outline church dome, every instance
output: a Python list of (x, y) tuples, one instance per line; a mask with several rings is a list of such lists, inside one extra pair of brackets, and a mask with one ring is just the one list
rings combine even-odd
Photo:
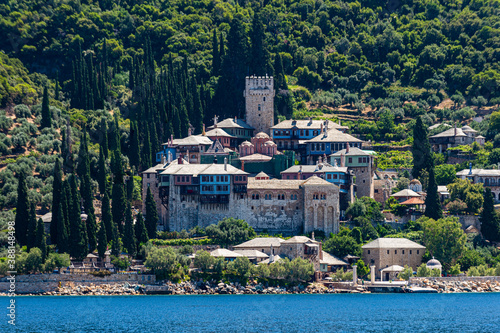
[(413, 185), (422, 185), (420, 181), (418, 179), (414, 179), (410, 181), (410, 184)]
[(243, 141), (245, 142), (241, 143), (241, 146), (252, 146), (253, 144), (252, 143), (248, 141)]
[(266, 141), (264, 144), (264, 146), (276, 146), (276, 144), (272, 141)]
[(441, 263), (438, 260), (433, 257), (433, 258), (426, 263), (426, 266), (431, 269), (438, 268), (436, 269), (441, 269), (442, 267)]
[(264, 138), (270, 138), (268, 134), (267, 136), (267, 134), (263, 132), (260, 132), (256, 134), (255, 138), (259, 139)]

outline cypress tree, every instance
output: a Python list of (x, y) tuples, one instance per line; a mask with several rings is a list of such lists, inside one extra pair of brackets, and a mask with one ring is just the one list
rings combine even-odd
[(84, 210), (88, 217), (86, 221), (86, 225), (89, 248), (89, 253), (95, 250), (97, 244), (96, 233), (96, 226), (93, 202), (92, 183), (90, 175), (90, 165), (88, 149), (88, 138), (86, 128), (83, 131), (83, 136), (80, 147), (78, 168), (77, 171), (81, 181), (80, 184), (80, 189)]
[(102, 201), (102, 218), (101, 225), (105, 226), (106, 231), (107, 241), (108, 242), (112, 241), (113, 233), (113, 222), (108, 192), (105, 192)]
[(123, 244), (125, 248), (127, 251), (127, 253), (133, 257), (136, 255), (136, 251), (137, 247), (134, 229), (131, 209), (130, 204), (128, 201), (126, 208), (125, 215), (125, 223), (123, 240)]
[(41, 117), (42, 115), (41, 123), (41, 127), (44, 128), (50, 128), (52, 125), (52, 120), (49, 103), (48, 89), (46, 85), (44, 88), (42, 102)]
[(36, 247), (37, 231), (37, 225), (36, 214), (35, 203), (33, 202), (32, 201), (30, 205), (29, 218), (27, 230), (27, 248), (28, 250), (34, 247)]
[(44, 263), (47, 255), (47, 249), (46, 238), (43, 220), (40, 218), (37, 225), (36, 232), (36, 238), (35, 247), (39, 248), (41, 250), (42, 254), (42, 259)]
[(123, 167), (122, 163), (121, 154), (118, 150), (114, 150), (112, 154), (113, 181), (112, 194), (112, 216), (114, 224), (118, 226), (119, 235), (123, 235), (123, 225), (125, 208), (124, 206), (126, 202), (126, 196), (123, 181)]
[(153, 239), (156, 238), (156, 234), (158, 218), (158, 214), (157, 210), (156, 203), (149, 187), (148, 187), (147, 191), (146, 202), (146, 220), (145, 222), (148, 233), (148, 235), (149, 239)]
[(69, 177), (69, 181), (71, 189), (71, 201), (68, 213), (69, 217), (70, 240), (69, 245), (69, 251), (71, 256), (77, 259), (81, 260), (85, 258), (88, 253), (88, 242), (86, 230), (86, 226), (81, 219), (80, 202), (80, 198), (77, 186), (76, 177), (73, 173)]
[(245, 78), (248, 67), (248, 36), (243, 23), (241, 19), (236, 17), (232, 21), (228, 36), (228, 52), (223, 58), (221, 73), (214, 98), (214, 103), (215, 113), (222, 117), (233, 116), (235, 115), (241, 117), (245, 114), (245, 103), (242, 91), (244, 92)]
[[(66, 219), (63, 212), (63, 208), (64, 206), (65, 208), (66, 204), (65, 202), (61, 202), (57, 211), (57, 220), (59, 224), (57, 228), (57, 245), (60, 253), (67, 252), (68, 252), (68, 243), (69, 239), (67, 223)], [(65, 192), (64, 190), (63, 193)], [(54, 217), (54, 212), (53, 215)]]
[(272, 70), (269, 53), (267, 49), (265, 38), (264, 26), (259, 12), (255, 12), (252, 23), (251, 43), (250, 68), (250, 72), (259, 76), (272, 73)]
[(29, 217), (29, 211), (28, 190), (26, 182), (26, 177), (22, 170), (19, 174), (19, 178), (17, 192), (17, 199), (16, 210), (15, 223), (16, 239), (20, 246), (27, 245), (27, 232)]
[(61, 204), (62, 184), (62, 172), (60, 159), (56, 157), (53, 174), (53, 179), (54, 177), (52, 188), (53, 186), (52, 197), (53, 195), (52, 206), (52, 219), (50, 227), (50, 236), (52, 244), (58, 244), (58, 228), (60, 224), (59, 220), (60, 216), (58, 214), (59, 208)]
[(428, 139), (428, 135), (427, 130), (424, 125), (421, 116), (419, 116), (416, 121), (413, 131), (413, 138), (412, 151), (414, 166), (413, 164), (412, 175), (415, 178), (419, 178), (421, 171), (425, 169), (429, 171), (433, 164), (433, 159), (431, 153), (431, 147)]
[(99, 191), (102, 195), (106, 192), (107, 188), (107, 173), (106, 164), (103, 146), (101, 144), (99, 147), (98, 174), (98, 179)]
[(140, 212), (136, 215), (135, 232), (136, 237), (137, 241), (138, 249), (139, 251), (139, 248), (140, 244), (144, 244), (149, 240), (148, 235), (143, 216), (141, 212)]
[(58, 247), (60, 252), (64, 252), (69, 253), (69, 249), (70, 227), (70, 222), (69, 211), (73, 201), (71, 193), (70, 182), (69, 181), (69, 176), (64, 182), (63, 180), (61, 205), (62, 211), (62, 219), (59, 227), (65, 226), (65, 235), (64, 230), (60, 230), (58, 226)]
[(434, 166), (429, 169), (429, 182), (427, 190), (427, 195), (425, 201), (426, 208), (425, 209), (424, 215), (435, 220), (437, 220), (443, 217), (443, 214), (439, 198), (438, 189), (435, 177)]
[(118, 256), (121, 252), (121, 239), (119, 238), (119, 234), (117, 226), (114, 223), (112, 226), (112, 242), (111, 251), (113, 255)]
[(213, 30), (212, 51), (212, 76), (218, 76), (220, 71), (221, 60), (219, 51), (219, 47), (217, 37), (217, 29)]
[(278, 53), (275, 58), (274, 69), (274, 85), (276, 93), (275, 102), (275, 116), (280, 115), (284, 115), (287, 119), (291, 119), (293, 111), (293, 105), (294, 103), (293, 96), (289, 90), (286, 80), (283, 66), (281, 54)]
[(130, 126), (130, 143), (129, 156), (130, 164), (138, 169), (139, 169), (140, 165), (140, 152), (139, 133), (136, 121), (131, 121)]
[(490, 188), (485, 188), (483, 195), (484, 197), (483, 209), (480, 216), (481, 232), (484, 238), (491, 241), (496, 241), (500, 240), (500, 218), (494, 207), (494, 198)]
[(105, 158), (106, 160), (109, 156), (108, 147), (108, 130), (107, 121), (105, 117), (101, 118), (100, 132), (101, 136), (99, 144), (102, 146)]
[(55, 99), (58, 100), (59, 100), (60, 94), (60, 90), (59, 75), (59, 71), (57, 71), (56, 74), (56, 78), (55, 95)]
[(102, 222), (98, 232), (98, 247), (97, 245), (98, 254), (102, 261), (103, 257), (104, 258), (107, 247), (107, 240), (106, 229)]

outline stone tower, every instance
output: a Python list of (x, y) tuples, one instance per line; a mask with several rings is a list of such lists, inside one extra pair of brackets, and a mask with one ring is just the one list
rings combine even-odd
[(266, 77), (254, 76), (246, 77), (244, 96), (246, 105), (246, 122), (255, 129), (254, 134), (261, 132), (263, 132), (271, 136), (271, 127), (274, 126), (274, 98), (275, 94), (273, 77), (264, 76)]

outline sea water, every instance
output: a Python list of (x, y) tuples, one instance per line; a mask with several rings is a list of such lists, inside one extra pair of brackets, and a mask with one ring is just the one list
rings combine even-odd
[(7, 316), (9, 297), (0, 297), (0, 303), (5, 314), (0, 323), (0, 332), (495, 332), (500, 333), (500, 293), (495, 293), (463, 294), (339, 294), (317, 295), (250, 295), (130, 296), (16, 296), (16, 326), (9, 325)]

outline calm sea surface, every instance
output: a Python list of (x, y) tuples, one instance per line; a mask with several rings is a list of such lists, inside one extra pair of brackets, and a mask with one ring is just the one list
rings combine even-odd
[(104, 297), (16, 297), (16, 329), (7, 324), (7, 306), (9, 301), (8, 297), (0, 297), (0, 304), (3, 312), (0, 324), (0, 332), (381, 332), (500, 332), (500, 294), (372, 294), (352, 295), (346, 294), (324, 295), (231, 295), (209, 296), (126, 296)]

